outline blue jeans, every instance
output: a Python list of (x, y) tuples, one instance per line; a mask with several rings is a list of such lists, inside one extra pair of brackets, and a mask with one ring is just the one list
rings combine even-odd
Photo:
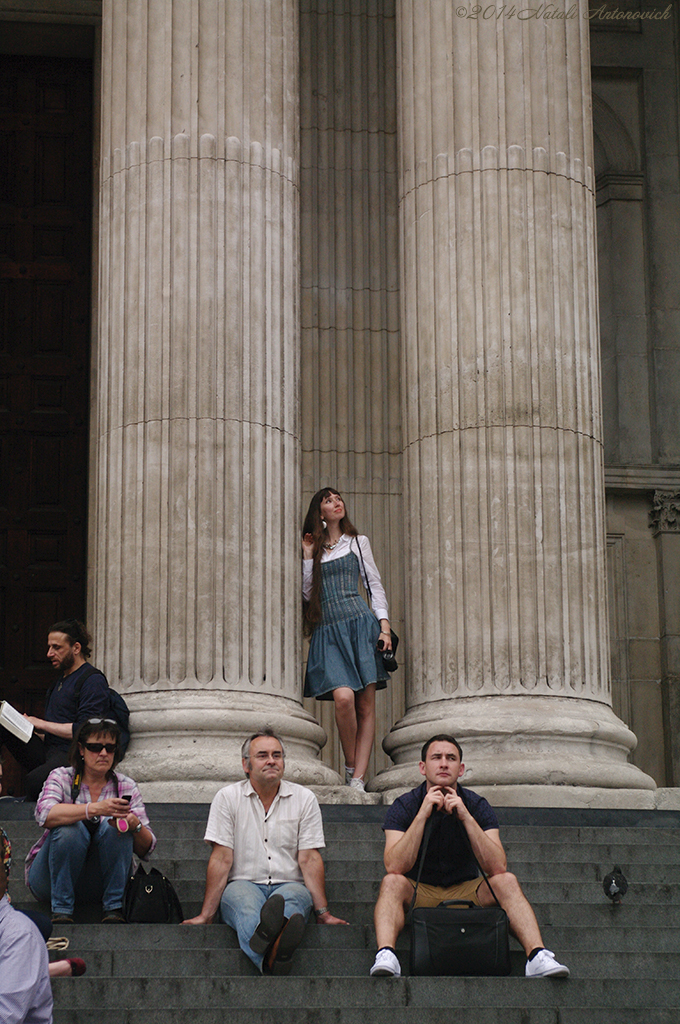
[(80, 902), (101, 902), (105, 911), (122, 908), (125, 885), (129, 876), (132, 854), (133, 838), (130, 832), (122, 833), (108, 824), (108, 819), (103, 819), (92, 836), (83, 822), (51, 828), (47, 838), (30, 867), (28, 877), (29, 887), (38, 901), (51, 902), (52, 913), (72, 915), (76, 899)]
[(313, 904), (312, 896), (302, 883), (292, 882), (271, 885), (255, 883), (244, 880), (235, 880), (226, 886), (221, 898), (220, 907), (223, 921), (236, 931), (241, 949), (248, 956), (258, 969), (262, 972), (263, 955), (255, 953), (250, 947), (249, 942), (259, 923), (261, 908), (269, 897), (275, 893), (282, 895), (285, 901), (284, 914), (287, 919), (299, 912), (306, 921)]

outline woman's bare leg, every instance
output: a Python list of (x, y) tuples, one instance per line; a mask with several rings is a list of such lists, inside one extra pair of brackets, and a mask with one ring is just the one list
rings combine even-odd
[(371, 683), (364, 690), (354, 694), (355, 702), (357, 727), (355, 749), (355, 769), (354, 778), (365, 779), (374, 739), (376, 716), (375, 705), (376, 683)]
[(345, 759), (345, 764), (350, 768), (355, 766), (355, 751), (357, 744), (357, 713), (355, 703), (355, 692), (349, 687), (339, 687), (333, 690), (333, 695), (335, 706), (335, 717), (339, 735)]

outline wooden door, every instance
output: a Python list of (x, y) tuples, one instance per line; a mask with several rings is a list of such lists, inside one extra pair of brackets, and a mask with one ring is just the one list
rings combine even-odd
[[(3, 57), (0, 63), (0, 696), (28, 713), (41, 713), (44, 693), (54, 674), (45, 656), (47, 628), (57, 619), (85, 614), (91, 262), (92, 71), (91, 62), (51, 58)], [(5, 766), (5, 792), (19, 784), (18, 771), (8, 757)]]

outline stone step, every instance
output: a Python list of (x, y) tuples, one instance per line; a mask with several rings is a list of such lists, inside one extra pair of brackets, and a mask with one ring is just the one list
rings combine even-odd
[[(521, 877), (522, 889), (532, 904), (584, 904), (589, 906), (606, 898), (598, 881), (587, 882), (558, 879), (549, 882), (537, 881)], [(380, 886), (379, 879), (369, 880), (329, 879), (326, 886), (329, 903), (333, 906), (362, 907), (375, 905)], [(625, 898), (626, 904), (643, 904), (647, 906), (654, 904), (660, 907), (680, 902), (680, 883), (637, 883), (631, 886)], [(180, 881), (175, 888), (182, 905), (202, 901), (205, 885), (205, 875), (201, 877)], [(18, 895), (13, 888), (12, 896)]]
[[(540, 825), (515, 825), (501, 824), (501, 834), (505, 844), (523, 843), (530, 847), (567, 844), (583, 848), (604, 843), (627, 844), (633, 848), (662, 845), (680, 847), (680, 831), (677, 827), (640, 827), (595, 825), (578, 827), (562, 825), (547, 827)], [(168, 816), (167, 808), (162, 816), (154, 817), (153, 806), (149, 806), (149, 815), (153, 830), (159, 839), (176, 840), (180, 836), (185, 840), (203, 840), (209, 807), (201, 805), (199, 816), (189, 818)], [(325, 841), (378, 842), (381, 846), (383, 837), (381, 825), (385, 813), (377, 820), (328, 820), (323, 807)], [(18, 805), (22, 810), (22, 817), (16, 817), (0, 800), (0, 819), (12, 837), (34, 839), (39, 833), (32, 811), (33, 805)], [(655, 815), (660, 812), (648, 812)]]
[[(143, 949), (87, 950), (87, 976), (119, 979), (150, 978), (167, 978), (191, 976), (248, 976), (258, 972), (242, 951), (236, 948), (201, 947), (190, 949)], [(620, 978), (644, 980), (654, 976), (667, 977), (680, 977), (680, 953), (656, 953), (642, 951), (624, 952), (604, 952), (561, 948), (557, 951), (558, 959), (567, 962), (574, 978)], [(304, 947), (293, 959), (291, 975), (303, 977), (324, 975), (362, 977), (368, 974), (375, 955), (375, 948), (340, 948), (334, 950)], [(524, 975), (525, 957), (523, 951), (517, 949), (513, 954), (513, 975)], [(399, 950), (403, 973), (408, 974), (409, 950)]]
[[(563, 1021), (562, 1008), (576, 1010), (609, 1007), (611, 1024), (630, 1021), (626, 1015), (630, 1009), (658, 1009), (677, 1008), (673, 1024), (677, 1024), (677, 1009), (680, 1004), (680, 983), (656, 971), (642, 984), (636, 979), (619, 978), (605, 979), (595, 977), (563, 979), (487, 978), (382, 978), (356, 977), (351, 980), (336, 976), (271, 978), (253, 977), (225, 978), (194, 976), (152, 979), (130, 977), (121, 985), (107, 985), (106, 997), (102, 999), (102, 981), (98, 978), (67, 979), (54, 989), (56, 1007), (71, 1012), (87, 1010), (93, 1020), (102, 1021), (100, 1010), (141, 1010), (147, 1014), (155, 1010), (182, 1009), (193, 1013), (193, 1009), (208, 1007), (228, 1013), (231, 1022), (233, 1011), (243, 1009), (253, 1014), (260, 1010), (275, 1011), (278, 1020), (282, 1008), (295, 1009), (309, 1021), (318, 1019), (316, 1011), (334, 1009), (335, 1015), (326, 1019), (338, 1021), (338, 1007), (342, 1008), (343, 1024), (348, 1020), (347, 1011), (358, 1009), (369, 1011), (371, 1024), (375, 1022), (375, 1011), (390, 1010), (392, 1024), (404, 1008), (438, 1009), (441, 1021), (442, 1007), (467, 1007), (476, 1009), (533, 1007), (553, 1010), (553, 1021)], [(85, 1018), (72, 1015), (69, 1024)]]
[[(56, 925), (54, 934), (68, 937), (71, 951), (84, 950), (94, 953), (131, 949), (140, 952), (147, 950), (170, 950), (180, 954), (195, 949), (239, 949), (234, 930), (222, 925), (198, 926), (147, 925), (134, 924), (117, 927), (102, 926), (91, 924)], [(610, 921), (600, 926), (579, 924), (541, 925), (544, 940), (549, 947), (559, 951), (618, 952), (627, 953), (638, 952), (678, 953), (680, 949), (680, 923), (670, 927), (657, 918), (657, 922), (643, 927), (635, 917), (627, 926)], [(375, 935), (372, 925), (324, 926), (309, 923), (301, 944), (302, 948), (327, 950), (350, 949), (375, 949)], [(409, 939), (406, 931), (400, 935), (397, 945), (401, 949), (408, 949)], [(511, 936), (511, 947), (520, 948)]]
[[(680, 906), (677, 902), (663, 904), (640, 901), (633, 903), (627, 902), (617, 908), (610, 905), (602, 895), (602, 902), (584, 901), (580, 902), (544, 902), (532, 900), (532, 905), (541, 927), (549, 925), (571, 925), (576, 919), (582, 927), (609, 927), (614, 914), (618, 923), (635, 923), (640, 927), (680, 927)], [(373, 920), (374, 901), (349, 903), (341, 900), (330, 901), (333, 913), (355, 925), (371, 925)], [(10, 894), (16, 907), (38, 909), (49, 914), (49, 907), (26, 898), (27, 890), (17, 882), (15, 888)], [(101, 909), (94, 905), (83, 905), (75, 912), (79, 921), (89, 924), (98, 923), (101, 917)], [(202, 900), (187, 900), (182, 897), (182, 907), (186, 918), (192, 917), (199, 913)], [(59, 933), (68, 934), (66, 928), (74, 927), (59, 925)]]
[[(71, 926), (60, 925), (55, 928), (55, 934), (68, 936), (72, 950), (104, 951), (120, 949), (169, 949), (180, 951), (197, 948), (238, 949), (235, 932), (223, 925), (186, 927), (172, 926), (128, 925), (123, 929), (79, 924)], [(543, 937), (549, 947), (564, 950), (623, 952), (643, 951), (675, 954), (680, 948), (680, 926), (672, 927), (661, 924), (643, 927), (636, 923), (628, 927), (571, 926), (542, 924)], [(302, 944), (304, 948), (337, 949), (375, 949), (375, 933), (370, 924), (338, 927), (316, 927), (311, 923), (306, 930)], [(408, 949), (409, 942), (407, 932), (403, 932), (398, 941), (399, 948)], [(510, 946), (520, 948), (512, 937)]]
[[(680, 844), (673, 842), (665, 842), (655, 829), (659, 841), (649, 844), (619, 841), (607, 831), (598, 842), (516, 842), (503, 833), (503, 843), (510, 860), (521, 862), (532, 861), (537, 867), (547, 867), (554, 864), (589, 863), (600, 863), (609, 870), (616, 863), (623, 865), (642, 864), (677, 864), (680, 857)], [(323, 851), (324, 859), (340, 861), (375, 860), (382, 863), (384, 844), (382, 833), (364, 838), (354, 836), (350, 839), (330, 837), (326, 831), (327, 845)], [(178, 836), (176, 831), (172, 836), (159, 835), (157, 854), (171, 860), (186, 859), (208, 859), (211, 847), (199, 836)], [(40, 830), (37, 825), (26, 822), (7, 822), (3, 825), (10, 836), (19, 856), (23, 858), (40, 836)]]
[[(613, 866), (609, 860), (604, 862), (568, 862), (551, 864), (517, 860), (509, 857), (508, 867), (523, 881), (542, 882), (546, 884), (555, 880), (562, 882), (588, 882), (601, 886), (603, 879)], [(384, 875), (383, 859), (343, 860), (328, 857), (324, 850), (327, 881), (349, 878), (353, 881), (380, 881)], [(680, 884), (680, 858), (676, 858), (678, 863), (630, 865), (626, 863), (620, 865), (631, 887), (638, 884)], [(205, 880), (207, 858), (172, 859), (164, 855), (154, 855), (149, 863), (173, 880)]]
[[(608, 871), (615, 864), (654, 864), (677, 863), (680, 856), (680, 847), (674, 843), (658, 843), (640, 846), (628, 842), (616, 843), (606, 836), (601, 842), (588, 844), (572, 843), (541, 843), (515, 842), (503, 833), (503, 844), (509, 858), (514, 861), (531, 862), (539, 866), (558, 864), (601, 862), (608, 865)], [(351, 861), (375, 858), (383, 862), (384, 838), (378, 837), (372, 840), (348, 839), (331, 839), (327, 836), (327, 845), (323, 853), (326, 859)], [(176, 847), (165, 849), (169, 840), (163, 840), (163, 849), (167, 856), (176, 856)], [(196, 848), (192, 846), (194, 857)]]
[[(455, 1013), (455, 1024), (576, 1024), (677, 1024), (679, 1010), (653, 1006), (619, 1007), (610, 1000), (602, 1007), (529, 1007), (526, 997), (522, 1006), (502, 1007), (468, 1006), (457, 998)], [(103, 1009), (100, 1004), (95, 1010), (97, 1024), (186, 1024), (189, 1013), (192, 1024), (225, 1024), (225, 1018), (231, 1024), (252, 1024), (262, 1007), (254, 1004), (252, 1008), (241, 1009), (207, 1008), (203, 1005), (184, 1009), (163, 1008), (159, 1010), (137, 1009)], [(395, 1013), (391, 1006), (372, 1007), (369, 1017), (363, 1007), (344, 1009), (334, 1006), (315, 1008), (309, 1011), (298, 1008), (276, 1008), (276, 1024), (395, 1024)], [(400, 1024), (442, 1024), (451, 1003), (445, 1003), (447, 1009), (405, 1005), (399, 1007), (398, 1018)], [(54, 1024), (92, 1024), (91, 1008), (77, 1009), (69, 1005), (63, 1009), (55, 1007)], [(77, 984), (76, 980), (61, 979), (56, 983), (59, 987)], [(267, 1014), (271, 1017), (271, 1007), (266, 1007)]]
[[(555, 871), (567, 877), (577, 877), (590, 867), (604, 875), (617, 863), (623, 868), (624, 874), (647, 878), (664, 868), (676, 873), (680, 870), (680, 847), (660, 844), (652, 847), (636, 848), (628, 844), (618, 846), (609, 843), (588, 847), (544, 844), (535, 848), (522, 844), (516, 846), (505, 842), (509, 865), (518, 873), (523, 865), (531, 865), (532, 875), (547, 878)], [(357, 870), (366, 871), (359, 865), (372, 864), (382, 873), (384, 843), (379, 842), (332, 841), (322, 852), (324, 860), (330, 868), (339, 864), (357, 865)], [(205, 866), (210, 855), (210, 847), (202, 840), (167, 840), (159, 840), (151, 863), (197, 862)], [(17, 863), (21, 862), (39, 836), (37, 829), (29, 838), (21, 838), (8, 826)]]

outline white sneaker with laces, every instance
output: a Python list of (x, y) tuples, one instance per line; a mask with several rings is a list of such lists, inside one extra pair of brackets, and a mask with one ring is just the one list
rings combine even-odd
[(370, 971), (370, 976), (390, 976), (399, 977), (401, 974), (400, 964), (398, 958), (392, 950), (385, 948), (381, 948), (376, 955), (375, 961)]
[(525, 971), (525, 976), (534, 978), (539, 977), (561, 977), (568, 978), (570, 974), (569, 968), (557, 962), (554, 954), (551, 950), (543, 949), (536, 954), (532, 960), (526, 962)]
[(349, 783), (349, 787), (360, 791), (365, 793), (365, 784), (363, 778), (352, 778)]

